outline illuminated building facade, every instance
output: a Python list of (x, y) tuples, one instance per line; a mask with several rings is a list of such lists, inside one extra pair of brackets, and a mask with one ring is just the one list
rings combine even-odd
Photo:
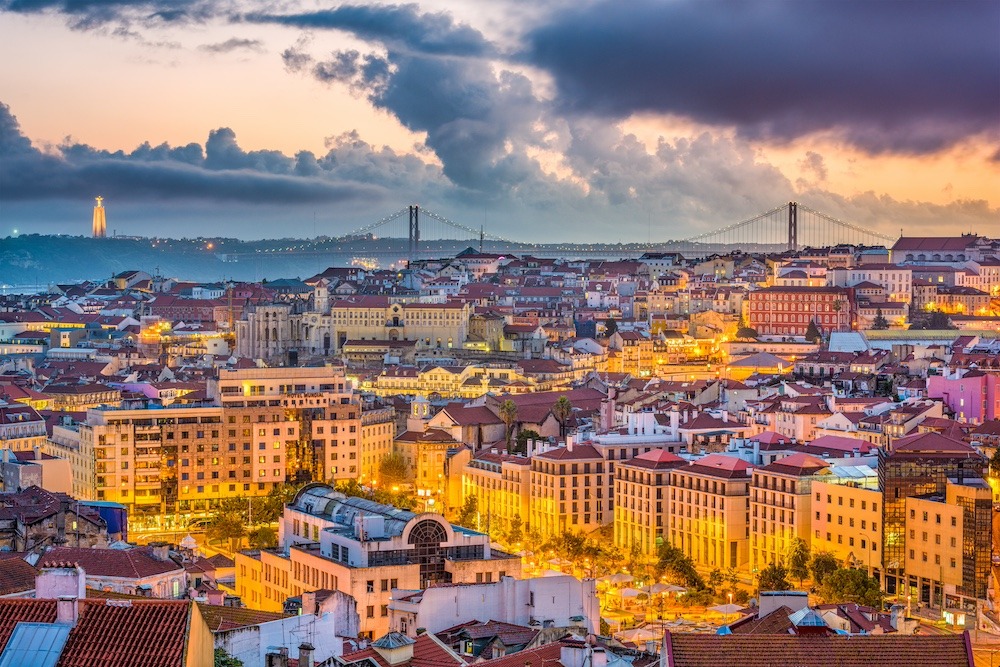
[[(878, 466), (879, 484), (884, 494), (882, 523), (884, 531), (882, 561), (885, 574), (884, 589), (891, 594), (909, 588), (909, 595), (917, 588), (917, 579), (905, 572), (908, 550), (913, 548), (907, 537), (908, 498), (946, 496), (949, 477), (960, 485), (982, 476), (986, 460), (968, 444), (935, 432), (925, 432), (895, 440), (892, 450), (880, 449)], [(969, 535), (968, 549), (980, 551), (988, 556), (991, 550), (991, 529)]]
[(671, 471), (687, 464), (680, 457), (665, 450), (653, 450), (626, 461), (616, 462), (614, 470), (614, 544), (625, 553), (635, 550), (647, 558), (655, 557), (660, 546), (667, 541), (670, 504), (669, 491)]
[(722, 454), (710, 454), (686, 466), (671, 471), (670, 506), (670, 543), (681, 550), (699, 566), (714, 568), (741, 568), (748, 562), (750, 465), (746, 461)]

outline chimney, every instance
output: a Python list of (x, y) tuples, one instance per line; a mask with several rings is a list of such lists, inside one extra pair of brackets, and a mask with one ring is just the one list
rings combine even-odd
[(728, 411), (723, 411), (722, 414), (722, 420), (724, 423), (728, 423), (729, 419), (729, 415)]
[(572, 452), (574, 443), (574, 437), (571, 435), (566, 435), (566, 448), (568, 452)]
[(298, 661), (299, 667), (313, 667), (313, 656), (314, 646), (308, 642), (304, 642), (298, 646)]
[(57, 600), (57, 615), (56, 622), (63, 625), (75, 626), (78, 618), (78, 598), (71, 596), (60, 596)]
[(34, 460), (38, 461), (42, 460), (42, 455), (40, 446), (36, 445), (33, 448), (33, 456)]
[(164, 542), (153, 542), (148, 545), (151, 547), (150, 554), (154, 559), (163, 562), (169, 561), (169, 545)]
[(265, 656), (265, 667), (288, 667), (288, 651), (287, 647), (282, 647), (278, 648), (274, 647), (269, 647), (269, 651)]
[(11, 450), (5, 449), (4, 448), (0, 454), (1, 456), (2, 454), (2, 462), (6, 464), (10, 461)]
[(890, 608), (891, 625), (895, 630), (900, 631), (900, 622), (904, 616), (903, 613), (905, 607), (899, 604), (895, 604)]

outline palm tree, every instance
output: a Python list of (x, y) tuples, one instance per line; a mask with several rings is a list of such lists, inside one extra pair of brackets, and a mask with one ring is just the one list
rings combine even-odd
[(571, 402), (565, 396), (561, 396), (555, 403), (552, 409), (553, 416), (556, 418), (560, 425), (560, 437), (564, 437), (566, 430), (566, 423), (572, 414), (573, 407)]
[(517, 406), (512, 400), (508, 399), (500, 405), (499, 412), (499, 416), (505, 425), (505, 443), (508, 450), (509, 450), (514, 425), (517, 420)]

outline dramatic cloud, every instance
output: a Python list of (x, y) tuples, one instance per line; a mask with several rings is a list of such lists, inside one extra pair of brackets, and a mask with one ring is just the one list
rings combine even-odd
[(305, 51), (302, 40), (282, 54), (287, 69), (307, 72), (326, 83), (339, 82), (367, 98), (374, 106), (391, 112), (406, 128), (427, 134), (426, 142), (442, 162), (445, 175), (457, 185), (485, 194), (506, 193), (528, 179), (542, 177), (538, 165), (524, 154), (523, 146), (534, 143), (535, 127), (544, 113), (526, 76), (500, 68), (485, 56), (493, 51), (480, 32), (455, 22), (446, 14), (419, 13), (415, 5), (396, 6), (346, 6), (330, 11), (291, 15), (253, 15), (249, 20), (314, 29), (335, 29), (379, 42), (386, 50), (385, 55), (363, 54), (354, 50), (340, 50), (325, 59), (315, 59)]
[(381, 201), (386, 193), (373, 184), (341, 179), (328, 168), (308, 177), (295, 173), (296, 161), (273, 151), (245, 152), (239, 147), (231, 130), (223, 128), (210, 133), (204, 154), (197, 144), (174, 148), (164, 145), (154, 147), (144, 144), (131, 153), (102, 151), (80, 144), (67, 144), (56, 154), (45, 154), (35, 148), (21, 133), (18, 123), (6, 105), (0, 104), (0, 151), (5, 157), (0, 163), (0, 181), (4, 201), (43, 200), (47, 198), (86, 198), (98, 193), (124, 201), (143, 199), (229, 201), (277, 204), (355, 201), (360, 200)]
[(335, 29), (350, 32), (363, 39), (391, 44), (394, 51), (434, 55), (481, 56), (490, 54), (494, 49), (480, 32), (466, 25), (455, 23), (449, 13), (421, 13), (416, 4), (382, 6), (346, 5), (331, 10), (283, 15), (258, 13), (245, 15), (247, 21), (262, 23), (274, 23), (306, 29)]
[(624, 5), (614, 0), (601, 0), (567, 12), (557, 12), (528, 36), (526, 59), (550, 72), (558, 88), (558, 101), (565, 112), (623, 118), (637, 112), (671, 113), (703, 123), (735, 127), (746, 137), (786, 140), (821, 131), (833, 131), (868, 151), (930, 152), (982, 131), (997, 138), (1000, 101), (998, 70), (1000, 4), (993, 0), (970, 0), (959, 3), (918, 1), (905, 3), (858, 0), (812, 0), (749, 2), (733, 0), (641, 0)]

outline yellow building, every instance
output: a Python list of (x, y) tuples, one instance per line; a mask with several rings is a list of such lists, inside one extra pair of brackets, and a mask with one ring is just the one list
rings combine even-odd
[(462, 498), (476, 497), (483, 528), (498, 526), (507, 531), (520, 520), (523, 530), (530, 518), (530, 493), (531, 461), (527, 457), (502, 453), (496, 450), (486, 450), (478, 453), (462, 467)]
[(465, 366), (428, 366), (421, 368), (414, 366), (389, 366), (376, 376), (361, 382), (360, 389), (381, 397), (389, 397), (401, 395), (426, 397), (434, 393), (445, 398), (477, 398), (487, 393), (522, 393), (533, 390), (536, 382), (520, 373), (514, 368), (489, 365), (469, 365)]
[(671, 471), (670, 506), (670, 543), (681, 550), (699, 566), (715, 568), (741, 568), (748, 562), (749, 524), (749, 501), (750, 467), (747, 462), (735, 457), (722, 454), (710, 454), (686, 466)]
[(768, 465), (753, 470), (750, 492), (751, 528), (750, 557), (751, 568), (759, 570), (772, 563), (781, 562), (786, 559), (796, 539), (801, 539), (808, 545), (811, 539), (811, 484), (828, 470), (828, 464), (822, 459), (803, 453), (796, 453), (779, 459)]
[(907, 536), (905, 570), (912, 594), (918, 595), (920, 601), (935, 607), (941, 606), (944, 595), (986, 599), (991, 571), (990, 536), (992, 532), (992, 493), (990, 487), (980, 477), (959, 481), (953, 478), (948, 480), (945, 493), (907, 498), (905, 507)]
[(875, 577), (881, 571), (882, 515), (882, 494), (879, 489), (876, 471), (865, 465), (847, 468), (836, 467), (821, 481), (814, 481), (811, 486), (812, 535), (810, 544), (812, 552), (828, 552), (834, 555), (840, 563), (865, 569)]
[(665, 450), (653, 450), (626, 461), (619, 461), (614, 468), (614, 542), (625, 554), (636, 548), (647, 558), (654, 558), (659, 547), (668, 540), (668, 530), (670, 505), (669, 492), (671, 471), (686, 464), (683, 459)]
[(607, 470), (609, 465), (594, 445), (574, 445), (570, 439), (570, 445), (546, 451), (531, 458), (530, 488), (530, 527), (546, 538), (556, 537), (567, 532), (591, 532), (612, 521), (612, 488)]
[(383, 407), (382, 408), (364, 409), (361, 414), (361, 431), (359, 468), (357, 477), (363, 484), (378, 479), (379, 464), (384, 458), (392, 453), (396, 427), (394, 407)]
[(435, 509), (442, 511), (447, 503), (446, 495), (447, 487), (447, 458), (449, 449), (460, 447), (462, 443), (455, 441), (451, 434), (439, 429), (408, 430), (395, 437), (393, 450), (401, 456), (414, 476), (409, 480), (414, 486), (414, 490), (419, 500), (429, 511)]
[(20, 403), (6, 403), (0, 400), (0, 449), (10, 449), (14, 451), (30, 451), (37, 447), (43, 448), (47, 439), (47, 432), (44, 419), (30, 406)]

